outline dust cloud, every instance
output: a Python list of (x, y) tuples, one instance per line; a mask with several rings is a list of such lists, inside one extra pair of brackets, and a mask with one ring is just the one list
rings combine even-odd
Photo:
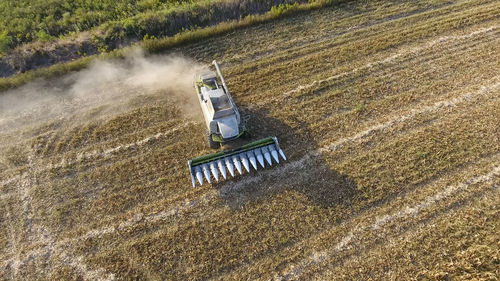
[(0, 93), (0, 133), (11, 131), (53, 120), (68, 120), (72, 121), (80, 119), (96, 118), (130, 109), (135, 99), (137, 105), (153, 96), (167, 96), (175, 100), (175, 104), (189, 117), (198, 118), (199, 106), (193, 91), (193, 81), (196, 73), (204, 70), (205, 67), (188, 58), (180, 56), (145, 56), (141, 50), (137, 50), (123, 60), (103, 61), (97, 61), (84, 70), (53, 79), (37, 80), (19, 88)]

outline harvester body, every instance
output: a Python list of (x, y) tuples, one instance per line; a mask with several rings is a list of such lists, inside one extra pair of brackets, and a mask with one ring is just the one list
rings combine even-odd
[(203, 113), (207, 128), (209, 143), (210, 147), (217, 148), (219, 143), (223, 143), (240, 137), (246, 131), (241, 122), (240, 114), (229, 92), (221, 74), (219, 73), (220, 81), (214, 72), (210, 71), (202, 74), (198, 76), (195, 85), (199, 102)]
[[(245, 124), (242, 121), (239, 111), (228, 89), (217, 62), (214, 59), (213, 64), (217, 72), (210, 71), (197, 75), (195, 82), (195, 87), (202, 112), (206, 123), (208, 144), (212, 148), (219, 148), (221, 143), (225, 143), (236, 139), (244, 135), (248, 135)], [(286, 156), (280, 148), (278, 141), (276, 137), (269, 137), (243, 145), (238, 148), (214, 153), (196, 158), (188, 161), (193, 187), (196, 187), (196, 181), (202, 186), (204, 179), (211, 184), (211, 176), (219, 182), (219, 172), (225, 180), (228, 177), (227, 172), (234, 177), (235, 175), (235, 169), (241, 175), (245, 169), (248, 173), (252, 169), (257, 170), (259, 165), (263, 168), (267, 165), (272, 166), (274, 162), (279, 163), (279, 157), (286, 161)]]

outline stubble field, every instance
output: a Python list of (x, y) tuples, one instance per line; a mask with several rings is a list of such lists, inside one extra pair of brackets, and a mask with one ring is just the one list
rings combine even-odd
[[(111, 280), (115, 279), (180, 280), (218, 279), (335, 280), (479, 279), (494, 280), (500, 276), (500, 9), (499, 1), (379, 1), (355, 2), (304, 13), (239, 30), (173, 50), (183, 58), (131, 58), (125, 64), (97, 63), (88, 70), (49, 81), (38, 81), (0, 95), (3, 111), (0, 116), (0, 280)], [(205, 144), (204, 129), (191, 85), (191, 75), (215, 58), (220, 61), (229, 86), (242, 113), (249, 116), (249, 126), (254, 138), (276, 135), (289, 160), (271, 169), (255, 171), (228, 181), (192, 189), (186, 160), (212, 151)]]

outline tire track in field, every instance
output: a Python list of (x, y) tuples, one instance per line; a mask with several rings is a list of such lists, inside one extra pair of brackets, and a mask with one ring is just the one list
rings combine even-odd
[(80, 236), (62, 240), (61, 243), (66, 243), (93, 238), (96, 238), (129, 228), (140, 223), (148, 223), (166, 220), (175, 216), (180, 216), (186, 211), (196, 208), (208, 207), (221, 194), (234, 192), (242, 189), (250, 185), (255, 185), (260, 183), (269, 176), (278, 177), (286, 176), (290, 172), (295, 171), (305, 166), (307, 161), (319, 156), (323, 153), (327, 153), (332, 152), (340, 148), (347, 143), (355, 143), (376, 132), (407, 121), (420, 114), (434, 113), (446, 108), (455, 106), (462, 103), (467, 102), (473, 103), (477, 97), (490, 94), (492, 91), (500, 88), (500, 81), (489, 85), (474, 93), (467, 93), (451, 99), (435, 102), (434, 104), (411, 110), (410, 113), (394, 117), (383, 123), (379, 123), (368, 128), (354, 135), (337, 140), (337, 141), (308, 153), (298, 160), (286, 162), (282, 165), (272, 169), (260, 171), (258, 175), (241, 179), (234, 183), (228, 183), (224, 185), (218, 190), (210, 189), (200, 195), (195, 199), (187, 198), (176, 204), (165, 211), (150, 215), (138, 214), (132, 218), (117, 225), (100, 228), (91, 230)]
[[(101, 151), (95, 151), (88, 153), (80, 153), (74, 161), (62, 159), (60, 163), (56, 165), (45, 165), (39, 164), (35, 165), (33, 161), (34, 155), (30, 156), (30, 170), (35, 166), (44, 168), (38, 168), (36, 172), (39, 174), (51, 169), (60, 168), (85, 160), (94, 159), (101, 157), (106, 158), (118, 153), (146, 145), (151, 142), (168, 136), (187, 127), (198, 123), (193, 121), (189, 121), (170, 130), (153, 135), (132, 143), (121, 145)], [(66, 239), (61, 243), (57, 243), (52, 239), (43, 241), (42, 244), (45, 245), (42, 249), (29, 252), (22, 260), (18, 255), (16, 259), (12, 258), (6, 261), (5, 264), (11, 264), (16, 275), (19, 264), (23, 264), (33, 259), (44, 257), (47, 253), (60, 252), (66, 244)], [(20, 180), (20, 185), (27, 186), (31, 185), (26, 176), (16, 176), (1, 183), (4, 184), (10, 184), (16, 180)], [(86, 265), (80, 265), (76, 268), (84, 273), (89, 272), (87, 280), (94, 280), (97, 273), (103, 272), (102, 270), (92, 271), (85, 270)], [(59, 254), (71, 266), (80, 264), (72, 260), (64, 251)], [(25, 189), (20, 189), (6, 194), (2, 194), (1, 199), (4, 200), (18, 194)], [(118, 229), (124, 229), (134, 225), (134, 220), (122, 222), (118, 227)], [(38, 229), (39, 233), (44, 233), (42, 237), (49, 237), (47, 229)], [(114, 232), (116, 228), (104, 229), (102, 233)], [(163, 216), (167, 216), (170, 214), (162, 214), (155, 220), (159, 220)], [(83, 238), (94, 237), (92, 232)], [(16, 256), (13, 252), (12, 256)], [(78, 260), (82, 260), (79, 256)]]
[[(345, 76), (351, 75), (363, 70), (367, 70), (372, 68), (375, 66), (381, 66), (393, 62), (402, 57), (413, 54), (418, 55), (419, 52), (429, 49), (437, 45), (451, 41), (454, 41), (468, 39), (478, 35), (498, 29), (500, 25), (494, 25), (489, 27), (479, 29), (465, 35), (443, 36), (431, 41), (418, 46), (403, 50), (382, 59), (368, 63), (360, 67), (355, 68), (349, 71), (336, 74), (320, 80), (315, 80), (308, 84), (296, 86), (296, 88), (286, 92), (282, 95), (277, 96), (273, 101), (280, 101), (294, 94), (296, 94), (320, 84), (329, 82)], [(256, 105), (264, 105), (268, 103), (268, 100), (261, 100), (261, 102), (257, 102)]]
[[(459, 56), (467, 55), (470, 52), (477, 52), (480, 58), (480, 50), (485, 46), (491, 45), (492, 41), (499, 37), (496, 32), (491, 32), (473, 40), (455, 41), (451, 44), (437, 44), (429, 48), (423, 48), (416, 52), (406, 52), (399, 57), (395, 58), (398, 54), (387, 57), (385, 59), (369, 63), (364, 66), (369, 68), (359, 68), (353, 72), (351, 71), (343, 72), (347, 74), (329, 81), (322, 80), (309, 88), (303, 88), (307, 91), (302, 95), (299, 93), (295, 98), (308, 97), (310, 92), (317, 93), (315, 96), (328, 98), (329, 94), (323, 95), (324, 92), (353, 80), (364, 80), (366, 76), (373, 77), (376, 81), (373, 87), (379, 86), (385, 83), (399, 83), (401, 75), (408, 75), (408, 68), (414, 65), (418, 65), (420, 69), (415, 69), (420, 77), (430, 77), (432, 73), (438, 73), (436, 66), (454, 59)], [(303, 103), (308, 103), (314, 100), (307, 100)], [(388, 97), (392, 95), (384, 96)]]
[[(407, 206), (402, 208), (397, 211), (387, 215), (376, 217), (374, 223), (368, 226), (362, 227), (350, 232), (346, 235), (336, 244), (329, 250), (313, 252), (309, 257), (295, 264), (291, 264), (285, 270), (280, 273), (275, 275), (274, 280), (284, 280), (299, 279), (306, 269), (326, 263), (337, 253), (349, 247), (354, 247), (355, 242), (363, 243), (364, 232), (380, 232), (384, 231), (383, 227), (393, 221), (403, 219), (409, 219), (410, 217), (415, 220), (421, 212), (432, 207), (441, 204), (462, 191), (467, 190), (470, 186), (481, 183), (486, 183), (492, 181), (495, 177), (500, 176), (500, 165), (496, 164), (489, 172), (480, 176), (473, 177), (457, 185), (450, 185), (433, 195), (427, 197), (418, 203), (411, 206)], [(329, 230), (324, 230), (325, 233)]]
[[(467, 55), (467, 50), (469, 43), (473, 46), (472, 50), (477, 54), (479, 60), (488, 59), (481, 54), (479, 46), (485, 46), (472, 41), (467, 43), (467, 47), (461, 44), (459, 52), (432, 60), (427, 67), (417, 69), (418, 74), (410, 74), (413, 76), (394, 78), (395, 74), (388, 71), (383, 71), (374, 75), (375, 85), (365, 85), (369, 88), (373, 87), (377, 89), (385, 84), (398, 85), (398, 78), (418, 79), (422, 78), (429, 79), (433, 86), (425, 86), (426, 91), (422, 92), (419, 88), (411, 87), (409, 83), (400, 86), (391, 93), (391, 88), (387, 94), (383, 90), (379, 93), (361, 91), (355, 98), (361, 104), (368, 105), (368, 112), (375, 120), (400, 109), (400, 100), (410, 100), (404, 107), (417, 106), (423, 100), (441, 96), (449, 96), (451, 86), (451, 93), (459, 91), (468, 85), (479, 84), (491, 77), (491, 75), (476, 75), (471, 80), (468, 76), (461, 75), (456, 77), (459, 87), (447, 83), (443, 85), (442, 80), (450, 77), (435, 77), (434, 74), (440, 75), (440, 69), (434, 66), (441, 64), (442, 60), (454, 60), (456, 55)], [(287, 111), (294, 112), (293, 116), (304, 114), (308, 114), (309, 130), (317, 131), (324, 127), (337, 126), (331, 121), (341, 118), (353, 121), (353, 114), (356, 110), (355, 103), (347, 101), (351, 93), (348, 89), (337, 91), (337, 87), (344, 88), (346, 83), (350, 83), (343, 78), (330, 85), (322, 85), (304, 94), (284, 102), (290, 105), (285, 106)], [(323, 138), (339, 138), (338, 134), (324, 132), (319, 135)], [(481, 37), (480, 41), (491, 47), (492, 36)], [(348, 76), (349, 82), (353, 79), (362, 80), (368, 79), (360, 74), (367, 74), (363, 72), (358, 75)], [(451, 66), (444, 69), (445, 73), (460, 71)], [(467, 64), (476, 64), (476, 60), (468, 58)], [(314, 105), (319, 102), (326, 104), (318, 108)], [(468, 72), (477, 73), (478, 69), (472, 69)], [(370, 69), (370, 76), (375, 72), (379, 71)], [(289, 104), (299, 102), (302, 106)], [(362, 89), (364, 84), (355, 86)], [(391, 100), (398, 103), (386, 103)], [(435, 85), (432, 79), (437, 79)], [(412, 64), (418, 63), (412, 60)], [(454, 65), (460, 66), (460, 62)], [(387, 75), (388, 81), (384, 80)], [(431, 59), (426, 57), (425, 61)], [(419, 63), (422, 63), (419, 56)], [(491, 67), (495, 65), (490, 63)], [(402, 71), (408, 72), (408, 69)]]

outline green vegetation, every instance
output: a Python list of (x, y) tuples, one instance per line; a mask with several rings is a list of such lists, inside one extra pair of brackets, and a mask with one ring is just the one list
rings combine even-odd
[(299, 8), (299, 4), (296, 2), (292, 4), (281, 4), (277, 6), (273, 6), (270, 11), (270, 15), (276, 18), (288, 13), (292, 13), (298, 10)]
[(354, 109), (355, 112), (358, 113), (358, 114), (363, 112), (366, 108), (364, 103), (359, 103), (359, 105), (358, 103)]
[(8, 35), (8, 32), (6, 31), (2, 31), (4, 32), (0, 32), (0, 53), (4, 52), (8, 49), (12, 42), (12, 37)]
[(187, 3), (191, 3), (191, 0), (117, 0), (92, 0), (88, 1), (80, 0), (73, 1), (61, 0), (52, 0), (48, 1), (42, 0), (5, 0), (0, 2), (0, 25), (2, 28), (1, 32), (7, 32), (13, 38), (12, 47), (38, 39), (45, 40), (40, 37), (42, 31), (46, 36), (57, 37), (73, 32), (79, 32), (86, 31), (110, 21), (118, 21), (129, 18), (142, 13), (151, 12), (168, 9)]

